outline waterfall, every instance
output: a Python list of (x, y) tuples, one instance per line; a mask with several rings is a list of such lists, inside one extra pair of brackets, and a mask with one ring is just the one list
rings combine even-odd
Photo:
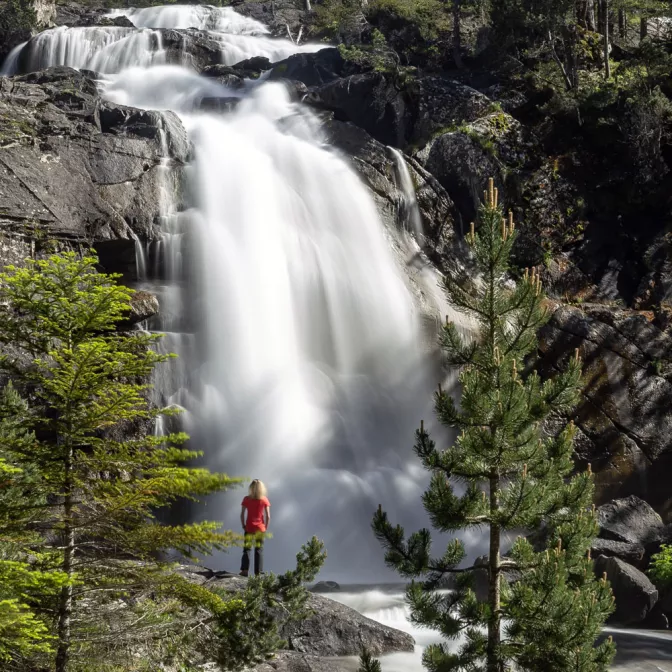
[(16, 72), (20, 53), (27, 43), (24, 42), (13, 49), (9, 54), (0, 68), (0, 76), (5, 76), (10, 75)]
[(392, 147), (387, 147), (392, 155), (395, 163), (398, 187), (400, 194), (400, 205), (405, 226), (415, 235), (418, 244), (422, 244), (424, 238), (424, 234), (421, 217), (417, 201), (415, 189), (408, 167), (402, 153), (398, 150)]
[(54, 65), (61, 65), (104, 73), (114, 73), (131, 66), (149, 66), (156, 63), (162, 63), (165, 59), (160, 32), (147, 29), (139, 30), (121, 27), (82, 27), (70, 28), (63, 26), (37, 34), (26, 46), (27, 52), (25, 69), (31, 71)]
[[(338, 580), (379, 581), (384, 574), (381, 549), (369, 529), (374, 509), (382, 502), (394, 520), (414, 529), (428, 524), (419, 501), (427, 479), (411, 449), (420, 418), (431, 427), (432, 393), (440, 374), (422, 342), (422, 315), (409, 288), (411, 270), (391, 249), (406, 249), (406, 232), (384, 228), (370, 195), (346, 160), (327, 144), (318, 118), (291, 98), (281, 83), (248, 82), (234, 111), (223, 115), (198, 111), (205, 96), (232, 95), (224, 87), (180, 65), (167, 65), (160, 55), (162, 28), (204, 29), (221, 44), (222, 60), (245, 57), (270, 53), (275, 61), (283, 54), (319, 49), (321, 45), (298, 46), (266, 36), (266, 28), (227, 9), (172, 6), (123, 11), (139, 28), (64, 28), (44, 32), (27, 46), (31, 69), (64, 63), (105, 73), (100, 83), (104, 96), (112, 102), (155, 110), (171, 110), (179, 116), (193, 146), (193, 158), (180, 185), (166, 153), (163, 169), (161, 236), (150, 252), (148, 287), (159, 295), (161, 314), (148, 327), (166, 334), (160, 347), (180, 355), (174, 363), (161, 367), (153, 381), (159, 401), (184, 407), (183, 425), (208, 467), (267, 482), (273, 513), (267, 563), (270, 570), (282, 570), (292, 564), (300, 544), (314, 535), (324, 539), (329, 553), (325, 574)], [(222, 520), (237, 530), (242, 491), (215, 496), (191, 516)], [(424, 268), (418, 272), (426, 301), (442, 314), (449, 310), (437, 286), (438, 275)], [(403, 161), (397, 163), (405, 199), (412, 204), (412, 182)], [(236, 571), (238, 557), (223, 557), (209, 562)]]
[(190, 29), (194, 28), (238, 35), (263, 35), (269, 32), (265, 25), (254, 19), (243, 16), (229, 7), (218, 7), (203, 5), (176, 5), (172, 6), (156, 6), (143, 8), (113, 9), (106, 15), (111, 18), (116, 18), (122, 16), (129, 18), (136, 27), (144, 28)]

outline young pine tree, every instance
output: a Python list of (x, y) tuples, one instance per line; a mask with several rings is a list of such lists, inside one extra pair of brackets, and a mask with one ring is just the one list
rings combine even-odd
[[(489, 672), (552, 670), (556, 672), (606, 672), (615, 651), (611, 640), (595, 645), (601, 628), (614, 603), (606, 577), (595, 579), (589, 548), (597, 530), (592, 498), (593, 486), (591, 472), (573, 475), (572, 444), (575, 428), (571, 422), (558, 435), (546, 436), (541, 427), (549, 414), (568, 414), (577, 402), (582, 368), (578, 353), (555, 378), (542, 382), (536, 372), (527, 370), (527, 359), (536, 351), (536, 332), (548, 317), (539, 276), (528, 271), (513, 289), (505, 285), (511, 250), (516, 235), (511, 213), (506, 221), (497, 203), (497, 193), (492, 180), (479, 214), (479, 227), (467, 236), (480, 276), (473, 291), (467, 291), (447, 277), (446, 289), (453, 306), (476, 317), (480, 328), (471, 343), (462, 338), (453, 324), (446, 322), (441, 342), (450, 366), (460, 367), (461, 401), (459, 407), (440, 386), (434, 398), (438, 420), (458, 433), (454, 445), (439, 450), (422, 425), (416, 433), (416, 453), (432, 477), (429, 487), (422, 501), (436, 530), (453, 535), (460, 530), (484, 529), (489, 550), (486, 566), (460, 567), (466, 555), (462, 540), (453, 537), (439, 558), (431, 556), (431, 533), (425, 529), (405, 537), (402, 527), (392, 525), (380, 507), (373, 520), (374, 532), (386, 549), (386, 562), (403, 576), (412, 579), (407, 591), (413, 623), (434, 629), (447, 638), (462, 638), (463, 644), (450, 648), (444, 644), (427, 647), (423, 664), (433, 672), (485, 670)], [(487, 600), (479, 601), (472, 588), (477, 571), (487, 576)], [(502, 544), (508, 532), (519, 535), (510, 552), (503, 556)], [(543, 530), (543, 549), (537, 548), (523, 535)], [(515, 572), (515, 579), (508, 583), (505, 574)]]
[[(150, 348), (157, 337), (140, 331), (121, 333), (114, 330), (129, 311), (132, 290), (116, 284), (117, 276), (96, 273), (97, 258), (69, 253), (38, 261), (27, 260), (24, 268), (7, 267), (0, 277), (0, 343), (4, 344), (0, 365), (28, 404), (5, 392), (4, 405), (13, 404), (13, 412), (5, 414), (0, 458), (5, 472), (30, 481), (30, 488), (17, 486), (7, 502), (0, 497), (0, 521), (6, 530), (13, 530), (25, 557), (29, 552), (34, 559), (30, 570), (49, 572), (50, 585), (60, 582), (56, 598), (46, 591), (40, 596), (44, 612), (54, 614), (55, 654), (48, 668), (63, 672), (71, 668), (73, 650), (87, 657), (86, 641), (112, 639), (119, 648), (150, 620), (156, 628), (167, 615), (156, 609), (155, 599), (161, 596), (193, 605), (201, 601), (215, 613), (226, 607), (219, 598), (170, 572), (162, 552), (175, 550), (187, 556), (224, 548), (236, 539), (234, 533), (218, 532), (219, 524), (207, 522), (174, 526), (157, 524), (155, 511), (181, 498), (194, 498), (225, 489), (238, 482), (224, 475), (184, 465), (198, 454), (179, 447), (186, 436), (156, 437), (135, 429), (167, 411), (150, 407), (145, 396), (147, 381), (155, 366), (167, 359)], [(121, 609), (119, 599), (144, 591), (153, 598), (135, 602), (133, 609)], [(113, 615), (134, 611), (135, 617), (125, 630), (115, 631)], [(19, 505), (30, 492), (29, 507)]]

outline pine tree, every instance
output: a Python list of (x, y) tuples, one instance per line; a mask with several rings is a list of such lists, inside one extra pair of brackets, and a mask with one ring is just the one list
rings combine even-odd
[(4, 449), (8, 445), (20, 446), (29, 451), (34, 441), (34, 434), (22, 424), (21, 419), (27, 411), (27, 406), (9, 382), (0, 393), (0, 662), (5, 663), (51, 652), (53, 641), (47, 620), (41, 612), (40, 605), (46, 595), (53, 599), (67, 582), (67, 575), (44, 564), (45, 556), (29, 555), (25, 550), (42, 541), (41, 535), (31, 527), (39, 517), (39, 509), (44, 503), (44, 495), (35, 488), (39, 475), (28, 465), (22, 469), (9, 463)]
[(382, 668), (380, 662), (374, 659), (370, 651), (366, 649), (363, 649), (360, 655), (360, 666), (357, 672), (382, 672)]
[[(119, 334), (115, 329), (129, 311), (132, 290), (117, 284), (118, 276), (96, 273), (97, 258), (69, 253), (38, 261), (27, 260), (25, 268), (7, 267), (0, 277), (0, 342), (5, 345), (0, 365), (28, 404), (6, 389), (5, 400), (14, 410), (5, 414), (1, 457), (4, 472), (30, 480), (31, 507), (17, 506), (25, 488), (20, 485), (5, 503), (0, 493), (0, 514), (4, 527), (28, 535), (18, 545), (33, 555), (32, 571), (56, 572), (51, 578), (61, 580), (56, 600), (42, 592), (42, 607), (56, 614), (55, 671), (64, 672), (70, 668), (73, 637), (78, 639), (78, 651), (86, 656), (86, 639), (110, 637), (119, 646), (125, 633), (114, 631), (105, 614), (119, 609), (119, 599), (130, 594), (151, 593), (151, 599), (135, 601), (133, 610), (139, 611), (135, 631), (144, 623), (143, 603), (150, 609), (158, 597), (172, 598), (187, 604), (204, 604), (214, 613), (226, 608), (220, 598), (173, 573), (161, 553), (173, 550), (189, 558), (231, 545), (238, 535), (220, 531), (217, 523), (207, 522), (170, 526), (157, 523), (155, 511), (182, 498), (196, 498), (233, 486), (238, 480), (184, 464), (199, 455), (181, 447), (185, 434), (157, 437), (137, 429), (167, 410), (151, 407), (147, 400), (148, 379), (155, 366), (167, 359), (151, 348), (157, 337), (140, 331)], [(18, 578), (25, 567), (13, 573)]]
[[(597, 531), (591, 471), (575, 474), (571, 446), (576, 427), (570, 422), (559, 434), (545, 434), (543, 427), (548, 415), (565, 416), (575, 407), (580, 387), (581, 363), (578, 352), (555, 378), (543, 382), (528, 362), (536, 349), (536, 332), (548, 318), (539, 274), (527, 271), (514, 288), (506, 284), (511, 250), (516, 237), (512, 214), (505, 220), (497, 203), (497, 192), (491, 179), (484, 203), (479, 210), (479, 226), (467, 236), (480, 277), (468, 291), (448, 277), (445, 289), (454, 307), (477, 318), (479, 329), (472, 341), (465, 340), (448, 320), (440, 338), (449, 366), (460, 367), (461, 399), (459, 406), (441, 386), (435, 396), (435, 410), (441, 423), (459, 433), (453, 445), (441, 451), (422, 424), (416, 434), (415, 451), (432, 478), (422, 500), (434, 529), (452, 535), (461, 530), (487, 530), (489, 552), (485, 567), (461, 567), (466, 555), (462, 540), (454, 536), (438, 558), (431, 555), (431, 534), (426, 528), (406, 538), (402, 527), (392, 525), (380, 506), (373, 520), (374, 532), (386, 549), (386, 562), (404, 577), (413, 579), (406, 592), (414, 623), (434, 629), (447, 638), (463, 637), (464, 643), (452, 651), (444, 644), (427, 647), (423, 664), (433, 672), (454, 670), (500, 672), (504, 670), (606, 672), (615, 651), (611, 640), (595, 645), (604, 621), (613, 608), (613, 598), (606, 577), (595, 579), (589, 548)], [(473, 589), (475, 576), (480, 570), (487, 577), (488, 599), (479, 602)], [(510, 552), (503, 556), (502, 542), (507, 531), (519, 534)], [(536, 532), (541, 548), (522, 535)]]

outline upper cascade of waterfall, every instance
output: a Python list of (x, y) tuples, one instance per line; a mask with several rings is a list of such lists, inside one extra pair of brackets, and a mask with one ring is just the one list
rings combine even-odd
[(17, 56), (24, 59), (23, 70), (34, 71), (57, 65), (89, 70), (105, 74), (118, 72), (132, 66), (148, 66), (165, 63), (165, 51), (162, 46), (161, 34), (157, 31), (119, 27), (100, 27), (70, 28), (63, 26), (40, 33), (27, 44), (25, 57)]
[(125, 16), (138, 28), (153, 28), (184, 29), (193, 28), (239, 35), (249, 35), (256, 36), (265, 34), (269, 32), (267, 27), (259, 21), (242, 15), (229, 7), (218, 7), (203, 5), (173, 5), (169, 6), (157, 6), (142, 8), (128, 8), (111, 10), (107, 16), (111, 18)]
[(10, 55), (0, 72), (9, 75), (19, 72), (34, 71), (53, 66), (64, 66), (89, 70), (106, 75), (118, 73), (127, 68), (172, 64), (194, 69), (194, 58), (190, 50), (190, 42), (195, 37), (184, 33), (177, 37), (173, 34), (168, 44), (164, 44), (164, 30), (184, 31), (194, 29), (205, 31), (216, 53), (219, 48), (219, 63), (231, 65), (256, 56), (266, 57), (271, 63), (281, 61), (298, 52), (313, 52), (323, 48), (325, 44), (308, 44), (298, 45), (289, 40), (269, 37), (267, 27), (256, 20), (242, 15), (229, 8), (192, 5), (174, 5), (135, 9), (131, 8), (114, 10), (109, 13), (109, 17), (126, 16), (135, 24), (136, 28), (108, 26), (72, 27), (62, 26), (41, 32), (21, 47), (17, 47)]

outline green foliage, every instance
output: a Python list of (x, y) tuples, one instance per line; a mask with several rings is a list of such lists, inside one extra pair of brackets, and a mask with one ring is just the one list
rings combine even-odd
[(37, 579), (62, 584), (57, 601), (42, 593), (40, 604), (57, 617), (57, 669), (67, 670), (72, 638), (79, 640), (77, 654), (86, 659), (91, 639), (99, 642), (109, 636), (119, 647), (127, 636), (138, 637), (142, 629), (113, 628), (105, 615), (119, 609), (119, 601), (131, 591), (136, 595), (135, 612), (152, 602), (141, 598), (143, 591), (184, 604), (187, 600), (211, 600), (209, 591), (197, 591), (172, 574), (168, 563), (159, 559), (162, 553), (173, 549), (188, 557), (228, 547), (240, 537), (231, 532), (220, 532), (218, 524), (210, 522), (171, 526), (157, 524), (155, 517), (158, 509), (182, 498), (194, 499), (235, 485), (238, 480), (185, 465), (199, 454), (181, 447), (185, 434), (156, 437), (140, 429), (168, 410), (151, 407), (147, 401), (147, 381), (155, 366), (168, 359), (151, 348), (158, 337), (138, 331), (121, 334), (114, 329), (128, 315), (132, 290), (115, 284), (118, 277), (96, 273), (96, 256), (77, 257), (73, 252), (38, 261), (27, 260), (24, 268), (9, 266), (0, 276), (0, 342), (6, 347), (0, 358), (0, 369), (11, 377), (17, 390), (6, 386), (0, 408), (1, 429), (0, 460), (16, 486), (0, 495), (0, 521), (22, 554), (35, 557), (30, 569)]
[(36, 25), (36, 17), (33, 5), (30, 0), (5, 0), (0, 8), (0, 32), (27, 32), (33, 30)]
[(372, 35), (372, 42), (371, 46), (356, 45), (348, 47), (343, 44), (338, 45), (339, 51), (342, 57), (346, 60), (361, 66), (368, 66), (375, 71), (380, 72), (387, 72), (394, 69), (397, 64), (397, 61), (394, 54), (387, 49), (387, 44), (385, 39), (381, 32), (376, 29)]
[(360, 666), (357, 672), (382, 672), (381, 664), (378, 660), (374, 659), (371, 653), (367, 649), (363, 649), (360, 658)]
[(322, 34), (326, 39), (349, 43), (359, 41), (365, 22), (360, 3), (356, 0), (324, 0), (315, 6), (315, 14), (313, 24), (315, 31)]
[(662, 590), (669, 590), (672, 586), (672, 546), (663, 544), (659, 553), (654, 554), (651, 559), (651, 563), (647, 573), (656, 586)]
[(421, 38), (427, 40), (436, 40), (442, 32), (449, 32), (452, 27), (452, 16), (450, 12), (450, 4), (436, 0), (372, 0), (367, 9), (367, 16), (375, 22), (376, 15), (381, 12), (385, 12), (404, 20), (416, 28)]
[[(303, 585), (314, 580), (326, 557), (322, 543), (314, 537), (298, 552), (296, 569), (291, 570), (280, 576), (262, 575), (250, 578), (244, 591), (236, 595), (237, 607), (223, 610), (217, 615), (216, 630), (218, 638), (217, 662), (226, 670), (239, 670), (259, 663), (271, 657), (274, 652), (286, 645), (279, 634), (282, 627), (288, 621), (305, 619), (309, 614), (307, 607), (309, 594)], [(219, 595), (226, 597), (227, 593), (220, 589)]]
[(21, 447), (25, 451), (30, 451), (35, 441), (33, 433), (26, 428), (21, 419), (27, 411), (27, 405), (19, 396), (10, 383), (0, 392), (0, 540), (0, 636), (0, 661), (4, 662), (51, 652), (53, 638), (40, 607), (45, 598), (53, 598), (67, 582), (67, 575), (51, 568), (48, 555), (31, 556), (24, 550), (42, 538), (30, 529), (39, 518), (36, 512), (45, 502), (44, 495), (36, 488), (40, 476), (29, 463), (22, 469), (7, 462), (4, 446), (10, 444)]
[[(453, 444), (440, 450), (422, 424), (416, 435), (415, 451), (432, 478), (422, 501), (434, 528), (452, 537), (439, 557), (432, 555), (432, 535), (425, 528), (406, 537), (403, 528), (392, 525), (380, 507), (373, 520), (374, 532), (385, 548), (387, 564), (412, 581), (407, 591), (413, 623), (434, 629), (448, 639), (460, 636), (464, 642), (454, 653), (442, 644), (427, 647), (423, 664), (432, 672), (483, 669), (496, 672), (503, 669), (606, 672), (615, 652), (611, 641), (595, 646), (602, 625), (614, 606), (609, 583), (595, 579), (588, 549), (598, 529), (592, 501), (593, 481), (591, 473), (574, 474), (572, 445), (575, 429), (572, 423), (550, 436), (541, 429), (548, 416), (563, 417), (572, 411), (579, 395), (581, 368), (578, 352), (555, 378), (543, 382), (528, 360), (536, 352), (538, 328), (549, 318), (539, 276), (526, 272), (515, 288), (506, 286), (511, 250), (516, 237), (512, 218), (503, 219), (492, 180), (485, 203), (479, 211), (479, 227), (468, 236), (479, 278), (468, 291), (450, 276), (444, 282), (451, 305), (477, 319), (478, 332), (466, 340), (453, 323), (447, 322), (440, 341), (449, 365), (460, 369), (461, 398), (459, 406), (441, 387), (435, 395), (435, 409), (440, 422), (458, 434)], [(489, 529), (488, 561), (485, 568), (460, 566), (466, 557), (463, 542), (454, 535), (458, 530)], [(504, 533), (538, 535), (537, 547), (520, 535), (506, 558), (500, 555)], [(480, 602), (473, 589), (474, 571), (487, 571), (488, 599)], [(505, 572), (515, 572), (515, 581), (508, 583)]]

